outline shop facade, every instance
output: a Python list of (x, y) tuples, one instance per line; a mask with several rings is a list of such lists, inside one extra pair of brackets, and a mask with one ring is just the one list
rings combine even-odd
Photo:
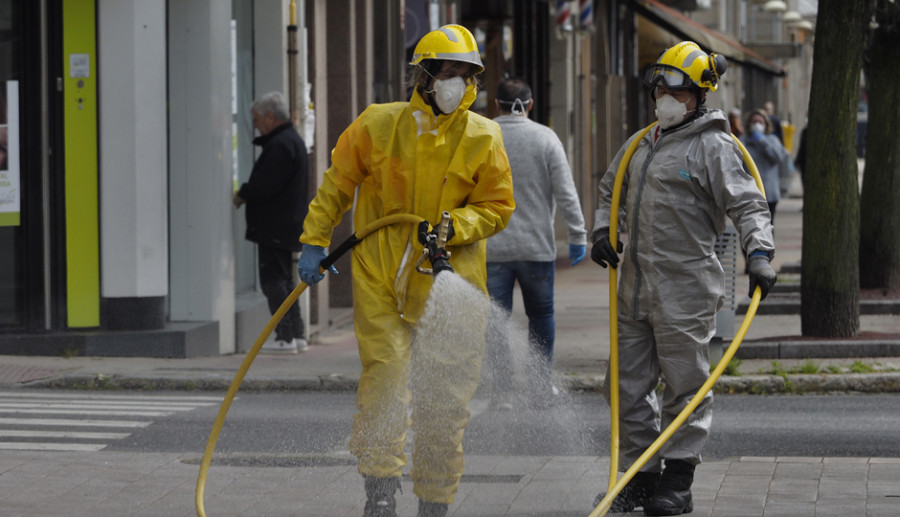
[[(492, 117), (493, 92), (502, 77), (513, 75), (528, 79), (536, 95), (535, 119), (552, 127), (565, 144), (588, 226), (592, 222), (599, 180), (622, 141), (653, 118), (639, 75), (663, 44), (686, 37), (699, 39), (731, 59), (724, 95), (716, 94), (715, 107), (743, 106), (742, 85), (751, 76), (755, 90), (777, 92), (782, 68), (735, 42), (722, 47), (720, 34), (685, 18), (741, 19), (734, 10), (748, 3), (717, 2), (712, 10), (692, 12), (702, 2), (493, 0), (8, 0), (0, 4), (0, 174), (0, 354), (186, 357), (247, 351), (270, 316), (257, 282), (255, 247), (244, 239), (244, 214), (231, 206), (232, 191), (248, 178), (256, 155), (249, 105), (259, 94), (296, 87), (295, 124), (310, 149), (311, 188), (315, 188), (330, 163), (330, 152), (344, 128), (369, 104), (407, 99), (407, 63), (417, 40), (429, 30), (445, 23), (462, 23), (476, 35), (487, 71), (475, 109)], [(352, 318), (351, 273), (347, 255), (336, 264), (342, 272), (309, 289), (301, 301), (308, 329), (316, 333)], [(297, 62), (289, 67), (289, 25), (297, 25)], [(352, 234), (349, 216), (335, 230), (334, 243)], [(722, 32), (740, 23), (718, 23)]]

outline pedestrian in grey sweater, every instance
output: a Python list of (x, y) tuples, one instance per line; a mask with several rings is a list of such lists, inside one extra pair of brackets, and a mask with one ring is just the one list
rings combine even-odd
[[(539, 365), (537, 374), (529, 386), (540, 401), (549, 403), (557, 392), (550, 379), (555, 330), (553, 299), (555, 263), (557, 256), (554, 227), (557, 206), (568, 229), (569, 257), (573, 266), (582, 261), (586, 251), (586, 230), (580, 202), (562, 143), (553, 130), (527, 118), (535, 103), (529, 85), (521, 79), (507, 79), (500, 84), (495, 101), (500, 114), (495, 120), (500, 126), (512, 173), (516, 208), (506, 228), (487, 240), (487, 289), (494, 304), (502, 310), (503, 324), (512, 310), (514, 284), (518, 282), (522, 292), (525, 310), (529, 323), (529, 345)], [(510, 346), (505, 331), (489, 337), (487, 355), (495, 380), (494, 404), (501, 409), (511, 409), (511, 394), (513, 387)]]

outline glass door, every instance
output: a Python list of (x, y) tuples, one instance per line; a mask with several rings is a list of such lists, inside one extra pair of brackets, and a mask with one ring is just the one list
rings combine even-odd
[(62, 206), (62, 183), (52, 179), (62, 177), (59, 161), (63, 152), (58, 144), (61, 140), (59, 98), (55, 80), (60, 74), (61, 0), (0, 0), (0, 148), (0, 292), (0, 334), (33, 332), (56, 328), (65, 312), (65, 293), (60, 266), (65, 264), (64, 248), (59, 245), (64, 238), (58, 206)]
[(24, 235), (23, 233), (21, 172), (19, 96), (22, 62), (22, 33), (21, 14), (23, 0), (0, 3), (0, 330), (24, 327), (25, 321)]
[[(254, 97), (253, 36), (253, 0), (232, 0), (232, 105), (233, 127), (233, 181), (235, 190), (248, 180), (254, 163), (254, 147), (252, 143), (254, 132), (251, 115), (249, 110)], [(235, 275), (235, 288), (237, 294), (255, 289), (256, 282), (255, 245), (244, 238), (246, 229), (245, 208), (234, 211)]]

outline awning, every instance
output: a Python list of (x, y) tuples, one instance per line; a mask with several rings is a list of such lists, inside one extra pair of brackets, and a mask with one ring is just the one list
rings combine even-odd
[(782, 67), (743, 45), (730, 37), (713, 30), (685, 16), (679, 12), (661, 3), (657, 0), (631, 0), (631, 8), (636, 12), (654, 24), (684, 40), (690, 40), (696, 42), (705, 52), (713, 52), (724, 55), (728, 61), (756, 68), (775, 76), (785, 76), (785, 71)]

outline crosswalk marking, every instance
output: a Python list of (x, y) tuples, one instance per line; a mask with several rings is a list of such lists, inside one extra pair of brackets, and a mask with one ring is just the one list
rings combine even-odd
[(0, 442), (0, 450), (26, 450), (49, 451), (72, 451), (95, 452), (101, 450), (107, 446), (107, 444), (89, 444), (67, 443), (59, 443), (43, 442), (39, 443), (25, 442)]
[(8, 418), (0, 417), (0, 425), (30, 425), (53, 426), (103, 427), (111, 427), (132, 428), (145, 427), (151, 424), (153, 421), (135, 421), (113, 420), (88, 420), (66, 419), (36, 419)]
[(22, 402), (12, 403), (8, 403), (0, 402), (0, 409), (102, 409), (117, 410), (138, 409), (150, 411), (190, 411), (198, 406), (134, 406), (123, 404), (84, 404), (75, 402), (70, 404), (63, 402), (55, 402), (51, 404), (45, 403), (26, 403)]
[(45, 393), (23, 392), (0, 392), (0, 398), (57, 399), (86, 400), (117, 400), (140, 401), (170, 401), (174, 398), (179, 401), (188, 402), (203, 402), (218, 403), (222, 402), (223, 397), (208, 396), (180, 396), (176, 397), (168, 396), (139, 395), (127, 394), (129, 395), (88, 393), (74, 395), (69, 393)]
[[(213, 406), (221, 402), (223, 398), (212, 396), (177, 396), (134, 394), (0, 391), (0, 450), (67, 451), (93, 452), (104, 449), (112, 441), (127, 438), (131, 432), (103, 432), (103, 428), (136, 429), (146, 427), (153, 423), (153, 418), (162, 418), (176, 413), (191, 411), (201, 407)], [(95, 428), (77, 431), (73, 428)], [(95, 418), (96, 416), (117, 418)]]
[(130, 433), (91, 432), (65, 431), (48, 431), (26, 430), (0, 430), (0, 437), (38, 438), (66, 438), (75, 439), (98, 440), (123, 439), (130, 435)]
[(0, 408), (0, 413), (35, 414), (52, 414), (75, 415), (90, 415), (94, 414), (114, 416), (129, 416), (160, 417), (168, 416), (172, 412), (162, 411), (132, 411), (110, 410), (74, 410), (52, 409), (10, 409)]

